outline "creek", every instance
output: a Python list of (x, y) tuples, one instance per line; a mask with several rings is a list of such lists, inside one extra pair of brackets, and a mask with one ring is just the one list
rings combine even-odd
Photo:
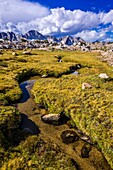
[[(98, 170), (96, 169), (103, 170), (110, 170), (110, 168), (106, 161), (101, 152), (96, 149), (92, 144), (89, 158), (82, 158), (81, 155), (81, 150), (84, 145), (86, 142), (80, 139), (77, 141), (73, 143), (68, 144), (68, 145), (62, 142), (61, 137), (62, 132), (70, 129), (68, 125), (67, 124), (59, 125), (61, 126), (56, 126), (45, 123), (41, 120), (41, 116), (45, 114), (47, 114), (47, 112), (45, 109), (39, 108), (38, 107), (34, 101), (34, 100), (30, 92), (34, 84), (40, 77), (38, 77), (34, 76), (28, 80), (21, 83), (20, 82), (20, 87), (23, 93), (23, 96), (19, 103), (17, 105), (18, 110), (21, 112), (22, 120), (20, 126), (22, 130), (27, 130), (32, 133), (30, 134), (33, 135), (38, 135), (45, 141), (49, 143), (49, 142), (53, 142), (52, 143), (60, 146), (64, 153), (68, 155), (76, 161), (80, 168), (80, 170), (87, 170), (85, 169), (92, 170)], [(72, 129), (77, 133), (78, 133), (76, 129)]]

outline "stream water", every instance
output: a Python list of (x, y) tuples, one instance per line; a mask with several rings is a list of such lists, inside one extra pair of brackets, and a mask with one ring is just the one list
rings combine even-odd
[(29, 80), (22, 82), (20, 85), (20, 87), (22, 91), (23, 95), (20, 101), (20, 103), (26, 102), (30, 97), (30, 93), (29, 92), (32, 88), (34, 84), (36, 81), (37, 80)]
[(63, 143), (60, 136), (62, 132), (68, 129), (69, 129), (68, 125), (66, 124), (59, 126), (55, 126), (47, 124), (41, 121), (41, 115), (45, 114), (46, 112), (46, 110), (37, 108), (37, 107), (34, 101), (31, 96), (30, 91), (32, 88), (34, 84), (39, 78), (40, 77), (33, 77), (29, 80), (25, 81), (20, 84), (20, 88), (21, 88), (23, 93), (23, 97), (22, 98), (18, 104), (18, 109), (21, 113), (22, 120), (20, 126), (22, 130), (25, 130), (29, 132), (34, 135), (40, 135), (40, 136), (44, 141), (48, 142), (52, 141), (51, 142), (59, 145), (65, 153), (75, 160), (76, 160), (80, 167), (80, 170), (98, 170), (96, 169), (103, 170), (111, 170), (111, 169), (107, 163), (101, 152), (99, 152), (96, 148), (92, 146), (92, 149), (90, 153), (90, 157), (85, 159), (80, 157), (81, 150), (85, 142), (81, 140), (78, 140), (78, 141), (71, 144), (67, 145)]

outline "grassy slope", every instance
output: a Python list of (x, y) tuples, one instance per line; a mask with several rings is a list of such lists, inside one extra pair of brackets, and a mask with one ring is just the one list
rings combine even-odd
[[(101, 73), (107, 73), (112, 79), (113, 75), (112, 68), (108, 67), (105, 62), (104, 64), (96, 58), (91, 54), (84, 54), (75, 54), (68, 56), (64, 57), (64, 61), (69, 62), (78, 63), (82, 64), (83, 68), (79, 70), (80, 75), (69, 75), (63, 76), (59, 79), (40, 79), (40, 81), (37, 81), (32, 91), (33, 95), (34, 93), (36, 103), (43, 104), (47, 108), (49, 113), (60, 113), (64, 112), (73, 119), (79, 129), (80, 129), (88, 135), (92, 137), (93, 141), (98, 143), (98, 144), (109, 163), (113, 167), (113, 140), (112, 142), (113, 136), (112, 137), (113, 129), (113, 118), (112, 120), (113, 112), (113, 82), (108, 80), (109, 81), (102, 80), (97, 76)], [(92, 85), (91, 89), (82, 90), (82, 82), (86, 82)]]

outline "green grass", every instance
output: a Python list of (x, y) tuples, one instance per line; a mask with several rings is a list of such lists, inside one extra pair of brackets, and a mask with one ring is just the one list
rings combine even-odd
[[(99, 61), (99, 53), (71, 52), (55, 51), (51, 52), (43, 51), (32, 51), (32, 55), (22, 55), (22, 51), (17, 51), (18, 56), (13, 56), (10, 50), (4, 52), (0, 57), (0, 103), (1, 107), (0, 118), (1, 121), (0, 126), (4, 127), (5, 132), (1, 132), (1, 137), (2, 141), (6, 140), (5, 147), (7, 148), (13, 146), (13, 141), (11, 140), (8, 141), (4, 136), (4, 134), (7, 130), (7, 135), (8, 133), (7, 129), (9, 126), (18, 128), (18, 123), (20, 119), (19, 114), (13, 107), (7, 106), (12, 102), (19, 100), (22, 94), (19, 83), (28, 77), (39, 75), (47, 74), (49, 78), (40, 78), (35, 84), (32, 90), (32, 94), (34, 95), (36, 103), (44, 105), (48, 113), (60, 113), (64, 112), (68, 116), (69, 116), (76, 125), (81, 130), (92, 138), (94, 142), (96, 142), (103, 153), (108, 162), (113, 169), (113, 83), (112, 79), (106, 80), (102, 80), (97, 76), (101, 73), (105, 73), (111, 78), (113, 78), (113, 69), (104, 62)], [(60, 167), (66, 169), (67, 164), (66, 163), (67, 159), (65, 159), (63, 154), (63, 159), (60, 164), (61, 155), (52, 162), (51, 161), (54, 154), (52, 148), (49, 157), (46, 161), (46, 151), (43, 155), (45, 159), (41, 158), (42, 164), (36, 159), (38, 153), (35, 151), (33, 151), (34, 156), (28, 160), (28, 154), (32, 152), (26, 151), (27, 145), (24, 150), (24, 141), (17, 147), (18, 151), (20, 146), (20, 155), (15, 152), (10, 154), (10, 158), (5, 159), (8, 156), (4, 156), (3, 167), (5, 169), (15, 169), (16, 163), (18, 167), (22, 166), (21, 168), (25, 169), (29, 168), (26, 166), (33, 166), (41, 169), (44, 165), (44, 160), (47, 165), (43, 168), (48, 169), (54, 169), (54, 163), (57, 168), (62, 164), (66, 164), (65, 167)], [(71, 75), (72, 68), (76, 68), (76, 64), (81, 64), (82, 68), (78, 70), (79, 74), (77, 75)], [(82, 90), (82, 83), (85, 82), (91, 84), (92, 88), (88, 89)], [(63, 63), (58, 63), (56, 56), (62, 56)], [(15, 136), (15, 132), (10, 131)], [(8, 135), (8, 139), (13, 137)], [(3, 148), (2, 154), (4, 154), (4, 148)], [(18, 115), (16, 120), (15, 118), (16, 115)], [(29, 143), (28, 146), (32, 146)], [(11, 146), (8, 144), (11, 143)], [(7, 124), (7, 126), (3, 125)], [(18, 130), (18, 134), (20, 133)]]

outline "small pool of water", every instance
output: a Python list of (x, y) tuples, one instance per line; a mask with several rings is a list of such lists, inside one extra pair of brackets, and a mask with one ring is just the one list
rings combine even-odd
[(30, 97), (29, 90), (31, 90), (31, 89), (36, 81), (37, 80), (29, 80), (25, 81), (21, 83), (20, 82), (20, 87), (23, 93), (23, 95), (20, 101), (20, 103), (26, 102)]

